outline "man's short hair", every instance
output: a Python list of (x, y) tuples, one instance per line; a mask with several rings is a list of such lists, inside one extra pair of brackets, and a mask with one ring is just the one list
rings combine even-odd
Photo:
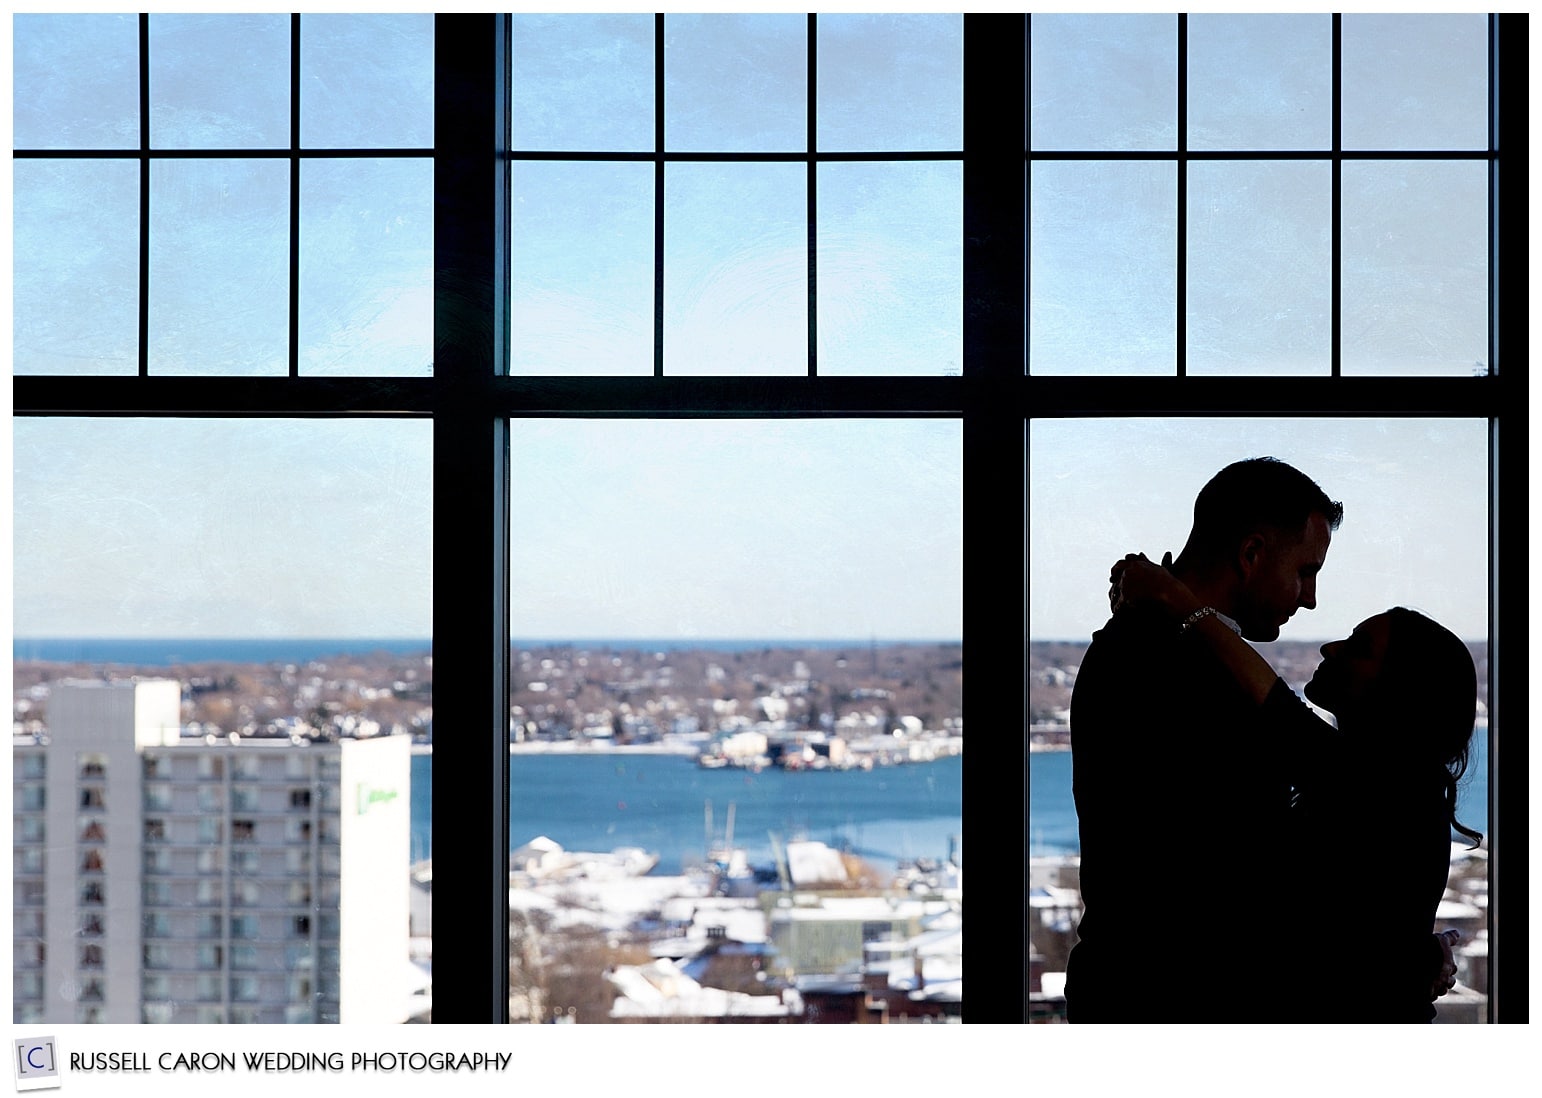
[(1195, 501), (1191, 544), (1209, 555), (1226, 555), (1247, 535), (1266, 528), (1297, 536), (1303, 533), (1310, 515), (1323, 514), (1331, 530), (1337, 530), (1342, 520), (1342, 503), (1331, 500), (1313, 480), (1289, 464), (1272, 457), (1257, 457), (1236, 462), (1220, 470), (1201, 490)]

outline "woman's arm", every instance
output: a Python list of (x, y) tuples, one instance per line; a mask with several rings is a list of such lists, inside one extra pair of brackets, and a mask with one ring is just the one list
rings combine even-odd
[(1184, 635), (1191, 634), (1211, 651), (1255, 704), (1263, 705), (1280, 677), (1265, 659), (1223, 621), (1212, 608), (1204, 606), (1186, 585), (1167, 569), (1168, 558), (1159, 566), (1140, 554), (1132, 554), (1114, 565), (1111, 571), (1111, 600), (1116, 611), (1122, 606), (1143, 605), (1157, 607), (1173, 620), (1175, 630)]

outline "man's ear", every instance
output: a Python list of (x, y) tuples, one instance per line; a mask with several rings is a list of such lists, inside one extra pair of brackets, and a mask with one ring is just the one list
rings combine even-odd
[(1260, 566), (1267, 549), (1267, 540), (1262, 533), (1254, 533), (1247, 536), (1238, 547), (1235, 558), (1239, 575), (1245, 580)]

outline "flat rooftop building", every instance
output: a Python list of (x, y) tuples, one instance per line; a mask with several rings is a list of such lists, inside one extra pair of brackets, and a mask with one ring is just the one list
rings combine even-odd
[(14, 748), (13, 1021), (246, 1023), (406, 1021), (414, 973), (409, 960), (410, 751), (407, 736), (318, 742), (181, 735), (181, 684), (162, 680), (52, 683), (46, 737), (17, 737)]

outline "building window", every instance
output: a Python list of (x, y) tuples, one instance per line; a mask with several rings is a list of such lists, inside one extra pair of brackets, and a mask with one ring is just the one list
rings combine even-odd
[[(1359, 606), (1358, 620), (1393, 604), (1418, 602), (1468, 640), (1479, 666), (1482, 775), (1463, 802), (1498, 846), (1524, 840), (1505, 821), (1525, 789), (1487, 754), (1497, 664), (1524, 657), (1525, 634), (1500, 611), (1505, 585), (1521, 581), (1492, 552), (1499, 532), (1526, 510), (1515, 483), (1527, 383), (1513, 326), (1525, 255), (1506, 244), (1505, 219), (1525, 216), (1506, 158), (1525, 156), (1525, 133), (1503, 122), (1520, 85), (1505, 78), (1503, 17), (1476, 15), (1034, 15), (1029, 20), (1027, 453), (1026, 635), (1038, 642), (1084, 640), (1106, 620), (1107, 565), (1126, 551), (1179, 551), (1194, 493), (1211, 472), (1238, 458), (1274, 453), (1317, 478), (1331, 495), (1356, 498), (1360, 523), (1348, 508), (1333, 551), (1357, 577), (1336, 588), (1342, 606)], [(1027, 841), (1047, 855), (1076, 842), (1068, 770), (1047, 750), (1032, 756)], [(1519, 909), (1493, 908), (1479, 950), (1504, 952), (1504, 925), (1521, 926), (1525, 899), (1512, 891)], [(1489, 998), (1485, 964), (1471, 964), (1475, 998), (1500, 1014), (1526, 1006)], [(1466, 564), (1426, 581), (1420, 552)], [(1180, 533), (1154, 533), (1158, 513), (1170, 513)], [(1050, 744), (1057, 715), (1045, 709), (1040, 741)], [(1353, 563), (1364, 553), (1377, 560), (1367, 573)], [(1447, 521), (1447, 500), (1466, 521)], [(1421, 454), (1414, 468), (1393, 455)], [(1504, 857), (1490, 861), (1497, 882)]]
[[(153, 42), (152, 65), (220, 66), (184, 17), (20, 16), (17, 29), (17, 87), (47, 87), (60, 70), (92, 83), (87, 115), (65, 125), (17, 95), (15, 414), (29, 421), (77, 416), (105, 436), (114, 418), (172, 422), (195, 415), (367, 418), (383, 411), (435, 423), (434, 599), (455, 637), (436, 629), (439, 721), (482, 732), (438, 749), (434, 769), (469, 843), (437, 852), (439, 898), (466, 916), (467, 932), (439, 945), (436, 1020), (494, 1021), (508, 992), (494, 942), (506, 932), (504, 730), (497, 638), (507, 631), (505, 468), (498, 462), (516, 419), (876, 417), (961, 419), (965, 470), (966, 622), (986, 630), (1020, 573), (991, 556), (1024, 536), (1027, 423), (1111, 416), (1272, 415), (1284, 407), (1314, 415), (1455, 414), (1488, 422), (1495, 434), (1492, 523), (1524, 529), (1525, 503), (1511, 485), (1528, 418), (1524, 371), (1489, 352), (1407, 387), (1379, 374), (1374, 318), (1416, 299), (1470, 344), (1472, 251), (1439, 245), (1453, 270), (1382, 299), (1367, 291), (1382, 256), (1368, 245), (1379, 231), (1410, 239), (1439, 231), (1418, 202), (1385, 202), (1389, 189), (1472, 188), (1466, 131), (1443, 129), (1471, 94), (1460, 79), (1428, 102), (1402, 88), (1399, 67), (1375, 56), (1376, 25), (1324, 16), (1350, 69), (1371, 74), (1342, 88), (1345, 130), (1324, 154), (1318, 112), (1240, 119), (1226, 82), (1237, 72), (1269, 72), (1290, 99), (1323, 95), (1320, 65), (1270, 62), (1241, 27), (1184, 16), (1143, 17), (1111, 57), (1065, 16), (948, 16), (958, 28), (963, 107), (952, 132), (935, 121), (936, 90), (905, 94), (870, 78), (873, 97), (918, 105), (898, 113), (899, 138), (852, 107), (848, 129), (798, 134), (799, 109), (865, 94), (836, 84), (841, 49), (871, 52), (879, 24), (846, 15), (787, 23), (813, 59), (802, 85), (756, 67), (760, 98), (721, 97), (659, 144), (656, 131), (712, 71), (699, 20), (642, 16), (606, 34), (621, 58), (597, 84), (550, 52), (548, 30), (529, 16), (514, 44), (516, 94), (543, 107), (515, 113), (511, 147), (534, 155), (498, 162), (529, 201), (503, 210), (491, 182), (495, 123), (496, 49), (508, 40), (508, 16), (438, 16), (438, 59), (439, 133), (420, 130), (395, 149), (381, 136), (331, 158), (301, 95), (302, 133), (287, 134), (288, 92), (272, 91), (223, 115), (248, 120), (253, 138), (198, 134), (196, 113), (149, 72), (154, 104), (140, 100), (139, 45)], [(346, 335), (361, 313), (314, 295), (329, 271), (307, 266), (305, 241), (338, 241), (345, 220), (329, 197), (393, 174), (374, 161), (393, 161), (403, 179), (432, 162), (435, 220), (428, 282), (402, 277), (390, 314), (424, 318), (437, 276), (440, 311), (419, 349), (390, 359)], [(1216, 272), (1239, 271), (1239, 287), (1267, 274), (1255, 251), (1292, 240), (1317, 257), (1322, 204), (1280, 214), (1238, 203), (1206, 221), (1206, 197), (1261, 182), (1256, 161), (1289, 162), (1298, 191), (1320, 194), (1325, 170), (1352, 227), (1329, 285), (1329, 362), (1300, 317), (1321, 310), (1321, 279), (1280, 271), (1281, 316), (1253, 313), (1247, 345), (1217, 320), (1246, 304)], [(874, 320), (841, 294), (861, 282), (863, 249), (841, 256), (827, 228), (858, 241), (887, 215), (863, 202), (878, 193), (932, 236), (962, 238), (956, 325), (953, 291), (910, 276), (949, 266), (952, 245), (909, 264), (866, 252), (884, 296)], [(713, 275), (756, 269), (780, 273), (768, 294), (782, 323), (763, 344), (725, 348), (747, 366), (740, 377), (689, 377), (723, 353), (748, 282)], [(769, 197), (752, 207), (763, 248), (753, 256), (690, 251), (682, 228), (723, 224), (713, 181)], [(530, 274), (568, 250), (584, 195), (613, 199), (594, 244), (598, 295), (569, 279), (543, 285)], [(202, 291), (262, 269), (292, 298), (257, 295), (265, 331), (239, 340)], [(1026, 913), (1021, 880), (980, 881), (990, 895), (971, 924), (985, 941), (1019, 938)], [(1191, 117), (1173, 121), (1101, 102), (1136, 79), (1176, 102), (1182, 57)], [(1018, 704), (1019, 660), (982, 651), (971, 674), (992, 712)], [(945, 299), (923, 363), (889, 343), (892, 316)], [(1523, 860), (1524, 826), (1506, 827), (1504, 805), (1522, 806), (1526, 767), (1496, 766), (1496, 831)], [(1525, 637), (1498, 612), (1491, 656), (1521, 698)], [(260, 210), (260, 231), (201, 263), (175, 259), (190, 238), (237, 234), (239, 217)], [(973, 987), (973, 1018), (1019, 1021), (1027, 993)], [(242, 26), (253, 47), (231, 71), (277, 56), (285, 21), (261, 16)], [(905, 195), (957, 189), (958, 227), (904, 204)], [(656, 104), (650, 59), (663, 53), (664, 29), (678, 36), (676, 80)], [(420, 82), (396, 74), (360, 102), (433, 101)], [(407, 221), (421, 218), (423, 186), (380, 184), (384, 200)], [(904, 378), (863, 377), (862, 345), (884, 346)], [(731, 22), (744, 56), (797, 55)], [(754, 142), (724, 143), (724, 114), (756, 118)], [(972, 804), (995, 792), (977, 755), (964, 768)], [(1264, 37), (1319, 51), (1321, 38), (1284, 24)], [(310, 15), (286, 24), (314, 47), (333, 29)], [(1039, 113), (1046, 103), (1076, 104), (1058, 139)], [(1239, 130), (1268, 136), (1244, 156), (1216, 148)], [(422, 234), (402, 249), (363, 242), (414, 268)], [(1525, 925), (1525, 898), (1512, 890), (1499, 918)], [(693, 302), (679, 295), (689, 271), (714, 292)], [(1032, 81), (1070, 80), (1066, 94), (1026, 95)], [(1505, 289), (1497, 317), (1523, 316), (1516, 289)], [(1525, 133), (1505, 133), (1506, 155), (1525, 163)], [(1494, 564), (1501, 588), (1522, 566), (1500, 555)], [(585, 362), (566, 357), (565, 333), (581, 333)], [(1103, 299), (1095, 318), (1077, 304), (1089, 286)], [(1057, 32), (1074, 64), (1052, 71)], [(1501, 257), (1524, 234), (1492, 234)], [(1117, 362), (1119, 385), (1087, 374)], [(1158, 309), (1145, 292), (1153, 284), (1171, 293)], [(777, 199), (801, 193), (810, 216)], [(280, 89), (264, 76), (231, 84)], [(1442, 132), (1406, 137), (1436, 118)], [(70, 255), (94, 255), (88, 277)], [(479, 88), (452, 103), (444, 89)], [(1283, 355), (1294, 374), (1270, 375)], [(1381, 84), (1384, 107), (1364, 101)], [(1357, 159), (1356, 142), (1382, 146)]]

